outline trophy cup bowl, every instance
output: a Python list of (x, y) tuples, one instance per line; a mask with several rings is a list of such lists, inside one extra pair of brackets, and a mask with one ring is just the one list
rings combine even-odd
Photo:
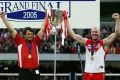
[(52, 9), (52, 15), (50, 17), (50, 21), (51, 25), (55, 27), (59, 25), (59, 24), (63, 19), (63, 11), (61, 10), (56, 9)]

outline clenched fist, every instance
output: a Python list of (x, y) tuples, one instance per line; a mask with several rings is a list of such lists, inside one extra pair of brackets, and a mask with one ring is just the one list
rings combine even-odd
[(6, 13), (4, 12), (0, 12), (0, 16), (1, 18), (5, 16)]
[(117, 13), (113, 13), (112, 18), (116, 20), (116, 19), (120, 19), (120, 15)]

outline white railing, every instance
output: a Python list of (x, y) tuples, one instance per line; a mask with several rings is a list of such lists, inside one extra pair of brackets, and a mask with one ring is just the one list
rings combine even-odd
[[(0, 73), (0, 76), (18, 76), (20, 74), (16, 73)], [(46, 74), (42, 73), (41, 72), (40, 76), (54, 76), (54, 73), (44, 73)], [(69, 76), (71, 74), (67, 73), (57, 73), (56, 76)], [(120, 76), (120, 74), (114, 73), (115, 74), (112, 73), (108, 73), (110, 74), (106, 73), (105, 76)], [(76, 76), (82, 76), (82, 74), (78, 73), (76, 73)]]
[[(80, 60), (77, 53), (75, 54), (68, 54), (64, 53), (64, 54), (57, 53), (56, 56), (56, 61), (80, 61)], [(0, 53), (0, 60), (18, 60), (17, 55), (16, 53)], [(55, 57), (55, 54), (47, 53), (45, 54), (39, 54), (40, 61), (49, 61), (47, 60), (51, 61), (54, 61)], [(107, 54), (105, 62), (106, 61), (120, 61), (120, 54), (115, 54), (111, 53), (113, 54)], [(83, 61), (85, 60), (85, 54), (80, 54), (82, 62)]]

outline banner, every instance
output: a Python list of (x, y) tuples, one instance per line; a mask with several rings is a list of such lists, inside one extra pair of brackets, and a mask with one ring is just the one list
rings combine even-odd
[[(3, 11), (7, 13), (7, 15), (6, 16), (13, 26), (15, 28), (20, 28), (29, 27), (27, 26), (34, 28), (40, 28), (44, 20), (45, 16), (45, 10), (48, 6), (52, 8), (63, 10), (66, 10), (68, 14), (69, 21), (72, 27), (75, 28), (90, 28), (94, 26), (99, 26), (100, 22), (100, 0), (87, 0), (71, 1), (56, 1), (38, 0), (37, 1), (29, 0), (11, 0), (8, 1), (6, 0), (2, 1), (0, 1), (0, 11)], [(0, 28), (6, 28), (4, 24), (0, 18)]]

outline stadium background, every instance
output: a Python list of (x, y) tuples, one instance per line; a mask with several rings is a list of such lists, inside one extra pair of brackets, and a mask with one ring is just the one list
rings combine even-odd
[[(79, 58), (75, 59), (77, 55), (77, 46), (79, 44), (72, 39), (70, 37), (66, 38), (65, 42), (65, 46), (61, 46), (60, 43), (60, 39), (61, 39), (60, 35), (60, 31), (58, 31), (57, 42), (57, 52), (58, 56), (57, 67), (56, 66), (57, 73), (68, 73), (72, 72), (81, 73), (81, 70)], [(0, 73), (18, 73), (17, 60), (14, 56), (16, 57), (17, 50), (11, 37), (7, 29), (0, 29)], [(101, 39), (107, 37), (110, 33), (114, 32), (114, 28), (115, 24), (112, 18), (111, 17), (112, 13), (117, 12), (120, 14), (120, 1), (118, 0), (105, 0), (107, 1), (101, 0), (100, 7), (100, 23), (101, 33), (102, 31)], [(51, 35), (49, 40), (45, 40), (39, 48), (40, 56), (42, 56), (40, 60), (40, 72), (43, 73), (54, 73), (54, 59), (53, 59), (49, 56), (53, 56), (54, 52), (54, 37), (55, 36)], [(120, 38), (119, 38), (109, 47), (108, 52), (109, 53), (106, 60), (106, 73), (111, 73), (109, 74), (115, 73), (119, 73), (120, 75)], [(75, 29), (74, 27), (74, 31), (78, 34), (82, 35), (85, 37), (89, 37), (90, 35), (90, 30), (88, 29)], [(17, 76), (0, 76), (0, 80), (17, 80)], [(83, 46), (80, 46), (80, 51), (82, 59), (83, 65), (83, 69), (84, 67), (84, 54), (85, 50)], [(120, 76), (109, 76), (105, 78), (107, 79), (105, 80), (120, 80)], [(53, 80), (53, 77), (52, 77), (44, 76), (46, 77), (41, 77), (41, 80)], [(57, 77), (57, 80), (68, 80), (68, 77), (63, 76), (61, 77)], [(20, 34), (22, 35), (22, 29), (17, 29)], [(34, 29), (34, 32), (37, 33), (38, 31), (38, 29)], [(50, 57), (50, 59), (46, 59), (45, 61), (45, 56)], [(6, 56), (6, 59), (3, 59), (2, 57), (3, 55)], [(66, 56), (70, 55), (70, 58)], [(80, 78), (78, 76), (77, 80)], [(59, 58), (60, 56), (61, 58), (60, 60)], [(72, 56), (74, 57), (71, 57)]]

